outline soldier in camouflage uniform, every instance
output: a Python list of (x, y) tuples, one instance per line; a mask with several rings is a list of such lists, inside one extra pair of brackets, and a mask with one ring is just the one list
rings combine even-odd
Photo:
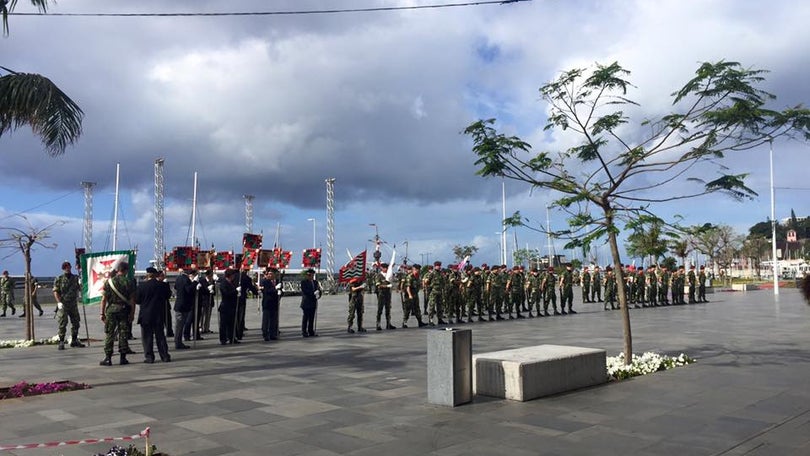
[(473, 322), (473, 318), (476, 314), (478, 322), (484, 321), (483, 317), (485, 310), (483, 303), (483, 278), (480, 267), (475, 267), (467, 277), (467, 281), (464, 285), (466, 302), (467, 302), (467, 313), (469, 318), (468, 322)]
[(559, 280), (559, 284), (561, 296), (561, 314), (566, 316), (566, 303), (567, 305), (569, 315), (578, 313), (572, 310), (573, 303), (573, 273), (570, 265), (569, 264), (561, 275)]
[(541, 277), (536, 267), (531, 269), (531, 270), (525, 284), (525, 292), (527, 297), (529, 310), (528, 317), (532, 319), (534, 310), (538, 317), (542, 316), (541, 309), (542, 294), (541, 283)]
[(661, 266), (658, 274), (659, 280), (659, 302), (663, 305), (669, 305), (669, 300), (668, 296), (670, 287), (670, 283), (671, 275), (665, 266)]
[(607, 266), (605, 270), (604, 286), (605, 292), (605, 297), (604, 310), (608, 310), (608, 304), (611, 310), (615, 310), (619, 307), (614, 305), (617, 298), (617, 284), (615, 275), (613, 273), (611, 266)]
[(421, 266), (418, 263), (411, 266), (411, 272), (404, 276), (400, 284), (403, 295), (403, 322), (402, 327), (407, 328), (407, 322), (412, 314), (416, 317), (419, 327), (425, 326), (422, 320), (422, 316), (419, 303), (419, 296), (420, 282), (419, 274)]
[(695, 266), (691, 265), (689, 271), (687, 275), (688, 291), (688, 303), (692, 304), (696, 303), (696, 286), (697, 280), (695, 272)]
[(492, 312), (494, 311), (496, 321), (497, 320), (504, 320), (501, 314), (503, 310), (503, 306), (505, 297), (506, 269), (506, 265), (496, 266), (493, 266), (489, 276), (489, 280), (487, 285), (490, 298), (491, 306), (490, 320), (492, 320)]
[(386, 325), (386, 329), (396, 329), (396, 327), (391, 324), (391, 292), (392, 284), (386, 277), (389, 265), (383, 262), (380, 266), (380, 270), (375, 277), (375, 288), (377, 295), (378, 306), (376, 318), (376, 330), (382, 330), (381, 323), (381, 317), (384, 310), (385, 313)]
[(587, 266), (585, 266), (581, 275), (581, 282), (582, 302), (587, 303), (591, 302), (590, 296), (591, 290), (591, 274)]
[(658, 306), (658, 278), (656, 272), (656, 267), (652, 265), (648, 267), (646, 276), (647, 294), (647, 300), (650, 307)]
[[(490, 268), (485, 262), (481, 267), (481, 299), (483, 308), (486, 312), (487, 320), (492, 320), (493, 310), (491, 306), (491, 300), (489, 288), (490, 275), (491, 273)], [(484, 315), (479, 314), (480, 317), (483, 317)]]
[(543, 304), (543, 316), (550, 316), (548, 311), (549, 303), (552, 303), (553, 315), (560, 315), (557, 309), (556, 288), (556, 280), (553, 267), (549, 266), (547, 271), (542, 280), (542, 285), (544, 297)]
[(446, 299), (445, 312), (448, 317), (448, 323), (453, 324), (454, 320), (458, 323), (463, 323), (464, 308), (461, 290), (461, 276), (459, 271), (452, 269), (446, 270), (445, 281), (445, 295)]
[(677, 271), (673, 276), (672, 294), (673, 304), (684, 304), (684, 288), (685, 270), (684, 266), (680, 266)]
[(520, 271), (518, 266), (515, 266), (509, 274), (506, 285), (507, 303), (507, 311), (509, 319), (513, 319), (512, 313), (513, 307), (516, 313), (516, 317), (520, 319), (524, 318), (521, 313), (521, 311), (523, 304), (523, 291), (524, 286), (522, 273)]
[(129, 265), (125, 262), (121, 262), (117, 266), (115, 275), (106, 281), (103, 287), (101, 306), (101, 318), (105, 325), (105, 336), (104, 349), (105, 357), (99, 364), (103, 366), (110, 366), (113, 352), (115, 335), (118, 334), (118, 340), (121, 365), (129, 364), (126, 356), (129, 351), (128, 336), (126, 329), (128, 323), (134, 317), (136, 285), (134, 281), (128, 277)]
[(7, 270), (4, 270), (0, 278), (0, 303), (2, 303), (2, 314), (0, 317), (6, 317), (7, 307), (11, 307), (11, 315), (16, 314), (16, 309), (14, 305), (14, 281), (10, 278)]
[(705, 303), (709, 301), (706, 298), (706, 285), (707, 277), (705, 271), (705, 266), (700, 266), (698, 278), (698, 292), (697, 301)]
[(603, 278), (602, 276), (599, 265), (595, 266), (592, 274), (591, 287), (591, 302), (602, 302), (602, 290)]
[(80, 342), (78, 336), (80, 325), (80, 316), (77, 302), (81, 291), (78, 276), (71, 273), (71, 262), (62, 262), (62, 268), (63, 274), (57, 277), (53, 286), (53, 296), (57, 303), (57, 312), (58, 336), (59, 340), (58, 345), (58, 350), (64, 350), (67, 325), (69, 318), (71, 323), (71, 347), (84, 347), (85, 345)]
[(357, 332), (366, 332), (366, 330), (363, 326), (363, 315), (364, 311), (363, 294), (365, 286), (361, 279), (357, 277), (350, 279), (348, 286), (349, 295), (348, 296), (348, 311), (347, 318), (348, 328), (347, 333), (355, 333), (355, 331), (352, 327), (354, 323), (355, 315), (357, 319)]
[(443, 301), (445, 288), (444, 277), (441, 272), (441, 267), (442, 263), (439, 260), (434, 263), (434, 269), (427, 274), (423, 281), (424, 288), (428, 294), (428, 301), (429, 309), (428, 318), (430, 326), (435, 326), (434, 317), (438, 316), (438, 324), (446, 324), (443, 318), (444, 317), (443, 308), (444, 303)]

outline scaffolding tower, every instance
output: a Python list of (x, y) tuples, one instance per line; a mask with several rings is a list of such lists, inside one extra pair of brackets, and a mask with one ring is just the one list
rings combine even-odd
[(243, 196), (245, 200), (245, 233), (253, 233), (253, 202), (256, 196), (247, 194)]
[(153, 259), (154, 267), (162, 270), (165, 266), (164, 223), (164, 176), (163, 174), (164, 158), (159, 158), (155, 160), (154, 169), (154, 217), (155, 221), (154, 230), (154, 244)]
[(84, 247), (88, 253), (92, 251), (93, 212), (93, 187), (97, 183), (84, 181), (80, 183), (84, 189), (84, 214), (83, 235)]
[(335, 271), (334, 240), (334, 188), (335, 178), (329, 178), (325, 180), (326, 184), (327, 206), (327, 247), (326, 276), (327, 288), (330, 292), (334, 292), (336, 288), (335, 277), (334, 279)]

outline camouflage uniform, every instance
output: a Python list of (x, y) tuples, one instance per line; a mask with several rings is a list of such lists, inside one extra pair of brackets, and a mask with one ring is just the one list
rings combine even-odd
[(616, 278), (612, 271), (613, 270), (607, 270), (604, 280), (605, 297), (605, 301), (604, 310), (608, 310), (608, 304), (611, 310), (618, 308), (614, 306), (617, 296), (617, 285)]
[(502, 313), (503, 309), (505, 290), (505, 275), (500, 268), (493, 268), (489, 276), (488, 289), (491, 303), (490, 320), (493, 310), (497, 320), (503, 320)]
[(575, 314), (576, 312), (572, 310), (573, 302), (573, 274), (569, 267), (561, 274), (559, 282), (561, 295), (561, 312), (564, 316), (566, 313), (566, 304), (568, 308), (568, 313)]
[(524, 318), (521, 314), (522, 303), (523, 299), (523, 278), (521, 273), (516, 269), (514, 269), (509, 273), (506, 285), (507, 295), (507, 301), (506, 310), (510, 320), (512, 317), (512, 309), (516, 310), (517, 318)]
[(650, 306), (658, 306), (658, 278), (654, 267), (649, 267), (646, 275), (647, 295), (647, 299)]
[(706, 285), (707, 277), (705, 272), (705, 268), (701, 265), (698, 277), (698, 289), (697, 302), (708, 302), (706, 298)]
[(483, 321), (484, 309), (482, 295), (483, 277), (479, 269), (476, 268), (467, 278), (465, 285), (464, 283), (465, 297), (467, 304), (467, 313), (471, 323), (474, 315), (477, 315), (478, 321)]
[(542, 286), (544, 295), (543, 304), (544, 316), (548, 316), (550, 315), (548, 311), (549, 304), (551, 302), (554, 315), (560, 315), (557, 309), (556, 288), (556, 278), (552, 268), (544, 274), (541, 286)]
[[(121, 356), (121, 364), (126, 364), (125, 355), (129, 352), (127, 327), (130, 321), (130, 317), (134, 311), (132, 307), (136, 287), (134, 281), (125, 275), (118, 274), (106, 281), (103, 287), (103, 299), (107, 302), (104, 309), (105, 323), (105, 335), (104, 348), (105, 358), (108, 359), (113, 355), (114, 341), (117, 332), (119, 352)], [(113, 291), (113, 286), (118, 292)]]
[(411, 273), (405, 275), (400, 283), (400, 287), (403, 294), (403, 299), (402, 303), (403, 309), (403, 328), (407, 328), (407, 322), (412, 314), (415, 316), (420, 326), (423, 326), (422, 317), (419, 301), (419, 297), (420, 281), (418, 275), (414, 275), (412, 271)]
[[(355, 333), (352, 328), (356, 314), (357, 319), (357, 325), (359, 333), (367, 331), (363, 327), (364, 300), (363, 292), (364, 284), (358, 284), (354, 285), (350, 283), (349, 285), (348, 306), (347, 318), (348, 330), (349, 333)], [(352, 287), (361, 287), (357, 290), (352, 290)]]
[(600, 272), (599, 266), (596, 266), (592, 274), (591, 283), (591, 302), (602, 302), (602, 288), (603, 278)]
[(446, 299), (445, 312), (449, 318), (449, 322), (452, 323), (452, 320), (461, 321), (464, 313), (463, 302), (461, 292), (460, 275), (457, 271), (449, 270), (445, 276), (445, 295)]
[(80, 327), (80, 315), (78, 309), (77, 301), (80, 293), (80, 288), (78, 276), (69, 272), (61, 274), (54, 282), (53, 289), (55, 296), (62, 306), (57, 308), (58, 336), (61, 344), (64, 344), (68, 320), (70, 318), (71, 326), (71, 346), (78, 346), (78, 335)]
[(538, 316), (542, 316), (541, 311), (542, 290), (541, 287), (541, 277), (536, 270), (532, 270), (526, 282), (525, 288), (528, 301), (529, 317), (533, 317), (532, 313), (535, 309)]
[(376, 274), (374, 283), (377, 296), (378, 305), (376, 319), (376, 329), (381, 331), (381, 319), (383, 310), (385, 314), (386, 324), (386, 329), (396, 329), (391, 323), (391, 282), (387, 280), (383, 272), (381, 271)]
[(690, 305), (696, 302), (695, 296), (696, 290), (696, 275), (694, 270), (694, 266), (691, 266), (687, 276), (687, 280), (689, 288), (688, 289), (688, 301)]
[(659, 273), (659, 302), (664, 305), (669, 305), (668, 294), (669, 294), (671, 273), (670, 275), (666, 268), (662, 268)]
[(591, 302), (590, 296), (591, 290), (591, 281), (592, 277), (587, 267), (586, 266), (583, 270), (581, 277), (582, 298), (582, 302), (585, 303)]
[(428, 315), (429, 324), (434, 325), (433, 318), (438, 315), (438, 324), (445, 324), (443, 310), (443, 299), (445, 280), (440, 270), (438, 269), (432, 269), (427, 275), (424, 280), (425, 288), (429, 294), (428, 299), (429, 312)]
[(7, 274), (3, 274), (0, 278), (0, 303), (2, 303), (2, 316), (6, 317), (7, 307), (10, 307), (12, 311), (12, 315), (16, 314), (16, 309), (14, 305), (14, 281)]

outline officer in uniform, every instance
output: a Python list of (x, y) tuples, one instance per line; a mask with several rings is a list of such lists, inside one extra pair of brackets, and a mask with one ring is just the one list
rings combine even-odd
[(582, 298), (582, 303), (587, 303), (591, 302), (590, 296), (591, 290), (591, 274), (588, 267), (584, 266), (581, 278)]
[(427, 275), (423, 281), (424, 288), (428, 291), (425, 293), (429, 293), (428, 300), (429, 309), (428, 318), (428, 325), (435, 326), (433, 321), (434, 317), (438, 316), (438, 324), (446, 324), (443, 318), (443, 308), (444, 278), (441, 272), (441, 261), (435, 261), (433, 269)]
[(349, 295), (348, 296), (348, 310), (347, 319), (348, 327), (347, 332), (351, 334), (355, 333), (353, 326), (356, 315), (357, 321), (357, 332), (366, 332), (363, 326), (363, 315), (364, 311), (363, 296), (363, 292), (365, 287), (363, 281), (358, 277), (350, 279), (348, 286)]
[(557, 280), (555, 276), (553, 267), (549, 266), (545, 275), (542, 281), (543, 293), (544, 293), (543, 310), (543, 316), (550, 316), (548, 310), (550, 302), (552, 305), (554, 315), (560, 315), (557, 309), (556, 290), (556, 282)]
[(154, 350), (155, 343), (160, 357), (163, 362), (170, 362), (171, 360), (168, 350), (168, 345), (164, 331), (165, 303), (169, 296), (170, 290), (157, 280), (158, 272), (155, 267), (147, 267), (146, 272), (146, 280), (137, 287), (135, 295), (135, 303), (140, 306), (137, 323), (141, 326), (141, 337), (144, 354), (144, 363), (151, 364), (155, 362)]
[(417, 264), (412, 265), (408, 274), (404, 276), (400, 285), (403, 292), (403, 322), (402, 327), (407, 328), (407, 322), (412, 314), (416, 318), (420, 328), (426, 325), (422, 320), (422, 316), (419, 303), (419, 291), (421, 282), (419, 276), (421, 266)]
[(381, 317), (384, 310), (385, 313), (386, 325), (386, 329), (395, 329), (397, 328), (391, 324), (391, 294), (392, 285), (386, 276), (389, 266), (386, 262), (380, 265), (380, 270), (375, 276), (375, 288), (377, 296), (378, 305), (376, 319), (376, 330), (382, 330), (381, 323)]
[(53, 295), (57, 303), (57, 313), (58, 335), (59, 339), (58, 350), (65, 350), (65, 339), (68, 319), (70, 319), (71, 325), (71, 347), (84, 347), (85, 345), (80, 342), (78, 336), (80, 325), (80, 316), (77, 303), (80, 292), (80, 287), (79, 280), (77, 275), (72, 274), (70, 262), (62, 262), (61, 268), (63, 272), (54, 282), (53, 291)]
[(691, 265), (687, 276), (688, 288), (688, 301), (690, 305), (696, 303), (695, 295), (696, 291), (696, 284), (697, 280), (695, 272), (695, 266)]
[(16, 309), (14, 305), (14, 281), (9, 276), (9, 272), (5, 269), (0, 276), (0, 303), (2, 303), (2, 314), (0, 317), (6, 317), (7, 307), (11, 307), (11, 315), (16, 314)]
[(134, 281), (128, 277), (129, 265), (125, 262), (120, 262), (116, 269), (116, 274), (104, 283), (101, 304), (101, 318), (105, 326), (105, 336), (104, 349), (105, 357), (99, 364), (103, 366), (110, 366), (114, 345), (114, 340), (117, 332), (121, 366), (129, 363), (126, 357), (129, 350), (126, 326), (134, 317), (135, 295), (136, 288)]
[(617, 297), (617, 285), (616, 278), (614, 274), (611, 266), (607, 266), (605, 270), (604, 286), (605, 292), (605, 297), (604, 310), (608, 310), (608, 305), (610, 306), (610, 310), (614, 310), (620, 308), (614, 305), (616, 301)]
[(602, 290), (603, 278), (598, 265), (596, 265), (593, 270), (591, 282), (591, 302), (602, 302)]
[(572, 308), (573, 304), (573, 274), (571, 265), (567, 265), (565, 271), (560, 275), (559, 284), (561, 295), (561, 314), (566, 316), (566, 303), (567, 305), (569, 314), (577, 314)]
[(705, 271), (705, 266), (701, 265), (699, 270), (698, 281), (698, 292), (697, 301), (705, 303), (709, 301), (706, 298), (706, 285), (707, 277)]

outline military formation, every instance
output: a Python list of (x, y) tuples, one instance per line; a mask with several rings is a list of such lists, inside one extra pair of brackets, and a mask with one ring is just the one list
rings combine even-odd
[[(422, 267), (417, 264), (401, 267), (394, 287), (386, 278), (389, 265), (382, 263), (377, 271), (369, 271), (368, 279), (378, 297), (377, 330), (382, 330), (380, 316), (385, 313), (386, 329), (397, 329), (390, 323), (391, 291), (392, 287), (400, 294), (403, 319), (401, 325), (405, 329), (413, 317), (419, 327), (476, 322), (507, 320), (577, 314), (574, 308), (574, 285), (580, 286), (582, 303), (603, 303), (603, 310), (615, 310), (619, 308), (617, 275), (610, 265), (603, 272), (599, 266), (585, 267), (580, 271), (574, 271), (570, 264), (559, 271), (552, 267), (526, 270), (523, 266), (489, 265), (442, 268), (442, 263), (438, 261), (423, 274)], [(692, 265), (688, 271), (682, 266), (671, 273), (666, 267), (655, 265), (645, 269), (627, 265), (623, 270), (625, 298), (629, 306), (640, 308), (676, 304), (707, 302), (705, 269), (702, 265), (698, 273)], [(365, 331), (362, 322), (362, 284), (360, 279), (354, 279), (349, 283), (350, 298), (348, 322), (348, 333), (354, 333), (353, 323), (357, 317), (359, 331)], [(420, 294), (423, 304), (420, 309)]]

